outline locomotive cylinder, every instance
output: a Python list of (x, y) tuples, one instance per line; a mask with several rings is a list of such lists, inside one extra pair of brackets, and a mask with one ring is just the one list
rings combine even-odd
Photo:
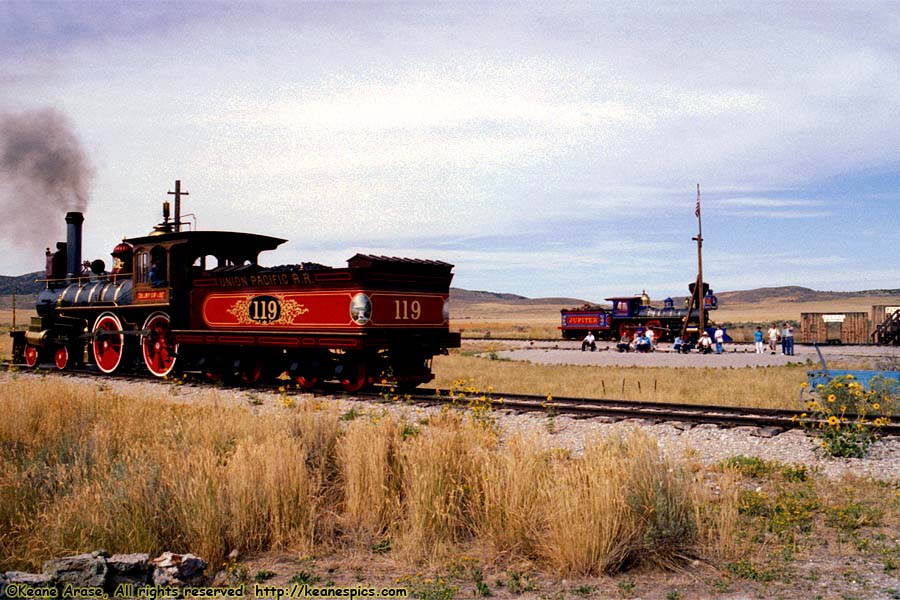
[(32, 331), (25, 331), (25, 339), (28, 344), (39, 347), (45, 347), (50, 334), (50, 330)]
[(66, 277), (71, 280), (76, 279), (81, 273), (82, 226), (84, 219), (83, 213), (79, 212), (68, 212), (65, 218), (67, 225), (67, 273)]

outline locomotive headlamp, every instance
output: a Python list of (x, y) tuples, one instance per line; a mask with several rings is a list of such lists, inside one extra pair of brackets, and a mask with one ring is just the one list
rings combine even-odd
[(352, 299), (350, 305), (350, 315), (352, 320), (359, 325), (365, 325), (371, 319), (372, 311), (372, 304), (370, 299), (365, 293), (357, 293)]

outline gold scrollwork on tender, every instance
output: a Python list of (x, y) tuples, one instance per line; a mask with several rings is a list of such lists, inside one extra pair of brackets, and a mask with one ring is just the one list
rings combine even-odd
[(275, 295), (281, 306), (279, 319), (266, 322), (262, 322), (251, 318), (250, 313), (250, 307), (253, 299), (243, 299), (236, 302), (227, 312), (235, 317), (239, 325), (288, 325), (292, 324), (295, 318), (311, 311), (305, 305), (292, 299), (287, 299), (282, 295)]

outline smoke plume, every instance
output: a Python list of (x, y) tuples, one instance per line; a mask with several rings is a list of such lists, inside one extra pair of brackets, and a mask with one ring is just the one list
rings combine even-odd
[(64, 239), (65, 224), (64, 219), (66, 211), (84, 211), (87, 205), (93, 170), (69, 119), (55, 108), (43, 108), (15, 114), (0, 113), (0, 231), (11, 250), (33, 253), (35, 270), (43, 267), (43, 249), (48, 246), (53, 248), (55, 241)]

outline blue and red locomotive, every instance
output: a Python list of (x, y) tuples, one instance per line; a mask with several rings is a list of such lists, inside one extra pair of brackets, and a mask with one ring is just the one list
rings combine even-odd
[(103, 261), (81, 264), (81, 213), (67, 213), (67, 239), (52, 254), (48, 248), (46, 287), (38, 296), (37, 313), (26, 332), (13, 332), (14, 356), (32, 368), (51, 359), (60, 370), (76, 365), (93, 365), (104, 374), (142, 368), (161, 378), (176, 370), (200, 372), (208, 377), (249, 384), (286, 375), (306, 389), (328, 381), (337, 382), (349, 392), (380, 381), (409, 388), (432, 379), (431, 358), (461, 344), (459, 334), (449, 332), (449, 290), (453, 266), (444, 262), (355, 254), (344, 269), (308, 263), (266, 268), (259, 265), (259, 255), (284, 243), (283, 239), (249, 233), (183, 230), (180, 216), (180, 182), (176, 182), (175, 220), (169, 220), (169, 202), (164, 203), (163, 221), (146, 236), (127, 238), (113, 249), (114, 266), (107, 274)]
[[(672, 298), (665, 298), (662, 307), (653, 306), (645, 291), (641, 296), (614, 297), (605, 299), (613, 304), (610, 308), (587, 304), (577, 308), (561, 310), (561, 329), (563, 339), (581, 339), (591, 330), (598, 339), (618, 339), (627, 334), (632, 336), (638, 328), (652, 329), (657, 340), (671, 340), (681, 332), (687, 318), (687, 332), (696, 335), (700, 314), (698, 309), (694, 307), (689, 317), (687, 308), (675, 308)], [(704, 322), (709, 324), (708, 311), (717, 309), (717, 300), (712, 290), (704, 283), (703, 303), (704, 307)], [(694, 282), (689, 287), (690, 293), (694, 293)]]

